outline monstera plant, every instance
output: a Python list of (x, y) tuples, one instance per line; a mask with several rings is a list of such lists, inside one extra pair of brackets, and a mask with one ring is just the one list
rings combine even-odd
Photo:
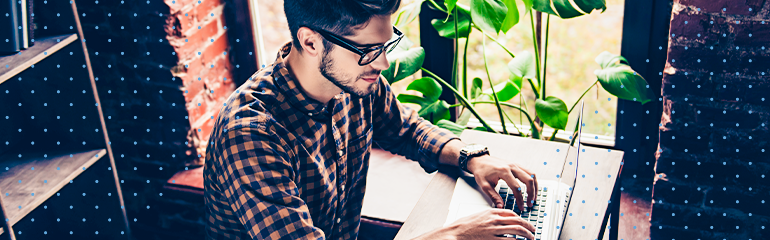
[[(588, 14), (595, 10), (605, 11), (606, 7), (604, 0), (471, 0), (468, 7), (455, 0), (448, 0), (438, 3), (433, 0), (419, 0), (402, 8), (397, 14), (394, 24), (402, 25), (413, 21), (419, 14), (422, 4), (427, 1), (430, 8), (446, 13), (446, 19), (432, 19), (432, 25), (441, 36), (455, 40), (455, 46), (459, 46), (459, 39), (469, 38), (471, 31), (483, 32), (482, 42), (490, 40), (496, 43), (512, 57), (507, 66), (510, 77), (501, 83), (493, 84), (489, 76), (489, 68), (486, 57), (486, 48), (482, 46), (486, 76), (489, 88), (482, 90), (483, 82), (482, 77), (475, 77), (468, 82), (467, 60), (468, 40), (464, 47), (462, 66), (458, 69), (458, 54), (455, 55), (452, 78), (448, 81), (421, 67), (424, 59), (424, 50), (420, 47), (410, 49), (411, 43), (407, 38), (389, 56), (390, 68), (381, 73), (391, 84), (412, 75), (419, 70), (423, 71), (423, 77), (415, 80), (407, 86), (407, 90), (415, 90), (422, 95), (400, 94), (397, 97), (400, 102), (421, 105), (420, 116), (433, 122), (458, 134), (465, 129), (471, 116), (476, 117), (483, 126), (478, 128), (492, 132), (496, 132), (478, 112), (474, 106), (478, 104), (495, 104), (501, 123), (510, 122), (515, 128), (516, 125), (502, 108), (512, 108), (521, 112), (526, 118), (530, 126), (530, 133), (519, 132), (523, 136), (530, 136), (537, 139), (544, 139), (542, 132), (545, 125), (555, 129), (549, 139), (554, 141), (557, 130), (565, 130), (570, 113), (589, 90), (599, 83), (607, 92), (619, 98), (646, 103), (654, 96), (646, 81), (629, 66), (628, 62), (624, 57), (605, 52), (599, 54), (595, 60), (599, 68), (595, 71), (596, 79), (570, 107), (559, 97), (547, 95), (545, 74), (547, 58), (539, 56), (539, 45), (535, 37), (533, 39), (535, 55), (526, 51), (514, 54), (495, 38), (500, 32), (505, 33), (520, 22), (521, 13), (529, 15), (533, 37), (535, 28), (533, 10), (566, 19)], [(531, 88), (535, 97), (534, 113), (521, 98), (522, 85), (525, 81)], [(442, 92), (442, 85), (453, 92), (460, 103), (452, 105), (438, 98)], [(461, 107), (461, 113), (455, 122), (449, 121), (450, 111), (455, 107)], [(508, 102), (518, 96), (524, 107)], [(546, 28), (544, 51), (548, 46), (548, 22)], [(503, 133), (508, 134), (507, 124), (502, 124)], [(456, 82), (460, 91), (448, 82)], [(457, 49), (446, 49), (457, 53)]]

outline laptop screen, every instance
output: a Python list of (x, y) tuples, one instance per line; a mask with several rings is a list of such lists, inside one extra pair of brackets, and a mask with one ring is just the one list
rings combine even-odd
[[(569, 186), (569, 196), (566, 203), (557, 202), (557, 204), (566, 204), (565, 215), (557, 226), (560, 229), (563, 225), (567, 215), (573, 194), (572, 192), (575, 188), (578, 170), (579, 154), (581, 150), (581, 146), (580, 139), (582, 131), (584, 116), (584, 100), (581, 100), (580, 107), (576, 124), (575, 129), (570, 140), (571, 140), (567, 150), (567, 156), (564, 162), (561, 173), (557, 178), (560, 183), (564, 183), (558, 185), (560, 188), (564, 185)], [(574, 158), (570, 153), (573, 148), (577, 148), (574, 154)], [(557, 193), (561, 192), (561, 188), (556, 190)]]

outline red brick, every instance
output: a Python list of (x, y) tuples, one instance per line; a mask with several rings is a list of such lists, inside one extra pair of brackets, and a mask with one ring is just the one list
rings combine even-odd
[[(695, 115), (695, 122), (701, 126), (711, 126), (712, 122), (714, 128), (722, 128), (746, 131), (753, 128), (759, 127), (761, 122), (760, 114), (756, 112), (749, 114), (747, 110), (737, 109), (734, 107), (722, 107), (698, 106), (693, 109), (700, 112), (700, 114)], [(737, 123), (740, 126), (736, 126)]]
[[(679, 4), (691, 6), (695, 8), (700, 8), (702, 12), (713, 13), (731, 14), (748, 15), (753, 15), (757, 13), (757, 11), (761, 10), (762, 3), (760, 1), (752, 0), (678, 0)], [(752, 8), (752, 11), (749, 11), (749, 8)]]
[(191, 5), (193, 2), (193, 0), (165, 0), (164, 1), (169, 7), (171, 13), (173, 13), (179, 11), (185, 7)]
[[(688, 151), (685, 153), (705, 153), (709, 150), (709, 146), (711, 131), (707, 123), (705, 126), (697, 125), (690, 121), (687, 120), (688, 126), (684, 128), (684, 123), (686, 121), (674, 120), (676, 122), (683, 122), (682, 124), (676, 124), (676, 129), (672, 130), (664, 130), (660, 131), (660, 144), (673, 151), (679, 153), (684, 153), (685, 149)], [(662, 161), (660, 157), (657, 161)]]
[(184, 77), (184, 86), (183, 90), (186, 91), (182, 94), (184, 94), (185, 100), (187, 102), (191, 102), (196, 96), (198, 94), (203, 90), (204, 90), (204, 81), (199, 81), (196, 76), (196, 78), (188, 77)]
[(186, 106), (189, 114), (189, 120), (191, 124), (195, 123), (199, 119), (207, 112), (206, 110), (208, 107), (209, 102), (205, 98), (203, 92), (201, 91), (191, 100), (193, 101), (188, 102)]
[[(202, 0), (202, 4), (197, 4), (197, 1), (195, 2), (196, 4), (194, 11), (194, 15), (195, 14), (198, 21), (203, 21), (206, 17), (211, 17), (211, 13), (213, 13), (214, 9), (218, 7), (218, 6), (225, 5), (220, 1), (222, 0)], [(215, 13), (216, 17), (217, 13)]]
[[(715, 86), (709, 73), (701, 72), (691, 72), (686, 75), (683, 71), (678, 71), (673, 75), (665, 75), (663, 81), (662, 88), (662, 94), (665, 96), (675, 96), (680, 98), (685, 97), (699, 97), (704, 98), (713, 97), (715, 93)], [(690, 101), (694, 101), (697, 99), (693, 99)]]
[(199, 24), (195, 26), (189, 31), (185, 33), (187, 41), (182, 49), (182, 53), (194, 53), (196, 56), (200, 46), (204, 45), (203, 43), (212, 37), (217, 35), (219, 30), (219, 26), (217, 21), (211, 21), (200, 27), (202, 29), (198, 29)]
[(761, 21), (742, 21), (739, 23), (733, 23), (729, 24), (733, 30), (733, 32), (735, 39), (734, 44), (737, 46), (766, 46), (770, 45), (770, 24), (766, 21), (763, 25)]
[(213, 80), (207, 81), (206, 86), (207, 86), (207, 90), (206, 94), (208, 94), (210, 99), (219, 103), (223, 103), (226, 99), (234, 90), (234, 83), (231, 81), (225, 81), (221, 80), (226, 77), (226, 78), (231, 79), (231, 75), (229, 72), (222, 75), (220, 75)]
[[(696, 13), (690, 13), (683, 11), (678, 13), (674, 13), (670, 26), (670, 33), (676, 35), (672, 38), (681, 38), (683, 37), (687, 39), (701, 39), (705, 38), (707, 34), (705, 30), (709, 27), (710, 23), (709, 19), (705, 15)], [(699, 37), (698, 34), (702, 34)]]
[[(216, 37), (213, 43), (212, 43), (206, 47), (202, 54), (203, 63), (209, 65), (213, 63), (214, 58), (222, 56), (227, 56), (223, 53), (229, 48), (229, 44), (227, 35), (226, 33)], [(207, 42), (211, 42), (208, 39)]]
[(190, 61), (184, 64), (185, 65), (185, 73), (191, 77), (192, 79), (192, 77), (196, 78), (200, 76), (200, 72), (202, 71), (203, 67), (201, 63), (200, 62), (200, 58), (195, 58)]
[[(173, 13), (172, 17), (176, 23), (177, 21), (179, 25), (177, 30), (182, 33), (188, 32), (193, 27), (193, 23), (195, 22), (193, 15), (188, 13), (185, 11), (178, 11), (180, 12)], [(185, 16), (186, 12), (189, 15)]]
[[(223, 56), (221, 56), (215, 60), (213, 64), (214, 66), (211, 70), (209, 74), (209, 76), (220, 76), (230, 71), (232, 68), (228, 58)], [(219, 80), (223, 80), (225, 79), (219, 78), (217, 79)]]

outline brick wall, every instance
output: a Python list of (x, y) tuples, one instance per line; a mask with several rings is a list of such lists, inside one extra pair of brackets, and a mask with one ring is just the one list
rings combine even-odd
[(660, 128), (660, 141), (657, 157), (651, 232), (651, 239), (685, 238), (690, 239), (766, 239), (770, 238), (770, 199), (770, 185), (766, 175), (770, 174), (770, 78), (770, 9), (770, 2), (763, 0), (677, 0), (674, 5), (670, 26), (668, 58), (664, 73), (662, 94), (663, 110)]
[[(250, 38), (244, 41), (239, 38), (252, 32), (232, 28), (233, 22), (243, 20), (243, 16), (236, 18), (234, 13), (242, 14), (244, 3), (234, 3), (229, 0), (100, 0), (78, 0), (77, 4), (96, 79), (120, 179), (127, 211), (132, 230), (137, 239), (200, 239), (203, 233), (203, 200), (200, 196), (164, 191), (163, 184), (175, 173), (188, 167), (201, 165), (210, 130), (219, 108), (240, 81), (232, 81), (239, 76), (238, 70), (251, 69), (256, 67), (239, 66), (235, 61), (245, 56), (234, 56), (238, 49), (253, 55)], [(68, 8), (68, 1), (47, 1), (58, 6), (40, 11), (36, 18), (56, 17), (57, 9)], [(36, 0), (35, 6), (43, 6), (43, 0)]]
[(228, 55), (229, 45), (225, 16), (223, 12), (225, 5), (222, 0), (208, 0), (204, 1), (186, 0), (164, 0), (170, 8), (170, 17), (166, 19), (168, 24), (164, 27), (168, 34), (167, 38), (175, 53), (178, 58), (177, 64), (171, 71), (174, 77), (182, 80), (182, 89), (191, 126), (187, 141), (196, 149), (192, 152), (195, 160), (193, 165), (201, 165), (205, 154), (208, 138), (216, 117), (222, 104), (235, 88), (232, 72), (233, 66)]

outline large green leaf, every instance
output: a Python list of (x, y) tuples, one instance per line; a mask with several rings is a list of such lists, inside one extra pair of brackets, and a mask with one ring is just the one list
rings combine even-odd
[(644, 104), (650, 101), (654, 98), (654, 94), (644, 78), (627, 65), (627, 61), (621, 56), (604, 52), (596, 58), (596, 62), (605, 67), (594, 72), (603, 88), (611, 94), (616, 96), (622, 99), (640, 102)]
[(533, 5), (533, 0), (522, 0), (523, 4), (524, 2), (525, 8), (522, 12), (526, 13), (525, 14), (529, 12), (529, 9), (531, 9)]
[(505, 5), (507, 8), (507, 13), (505, 17), (501, 26), (501, 30), (505, 33), (519, 22), (520, 17), (518, 8), (516, 4), (516, 0), (504, 0)]
[(455, 135), (460, 136), (462, 132), (467, 128), (462, 125), (458, 124), (448, 120), (442, 119), (443, 120), (439, 120), (436, 124), (437, 126), (448, 130), (455, 134)]
[(431, 104), (421, 108), (418, 114), (425, 119), (429, 119), (434, 124), (443, 119), (450, 119), (450, 114), (449, 109), (450, 105), (444, 100), (440, 100), (432, 103)]
[[(519, 94), (521, 90), (522, 78), (514, 75), (512, 75), (510, 80), (501, 83), (494, 86), (494, 90), (495, 90), (499, 101), (504, 102), (509, 100), (513, 98), (518, 94)], [(483, 93), (492, 94), (492, 88), (487, 89)]]
[(628, 65), (628, 60), (622, 56), (613, 54), (606, 51), (604, 51), (596, 57), (595, 61), (600, 65), (602, 69), (607, 68), (611, 66), (624, 65)]
[(458, 0), (444, 0), (444, 3), (446, 7), (448, 12), (452, 12), (457, 3)]
[(421, 6), (424, 0), (418, 0), (401, 8), (398, 13), (394, 25), (399, 26), (407, 25), (419, 16), (421, 10)]
[(412, 103), (417, 104), (423, 107), (431, 103), (426, 99), (422, 97), (408, 94), (399, 94), (397, 97), (398, 101), (402, 103)]
[(470, 7), (472, 20), (474, 24), (487, 33), (491, 35), (497, 35), (501, 28), (502, 24), (506, 17), (508, 10), (503, 0), (471, 0), (471, 5)]
[[(451, 14), (445, 21), (439, 19), (435, 19), (431, 20), (431, 23), (438, 32), (440, 36), (453, 39), (455, 38), (455, 29), (454, 22), (455, 14)], [(470, 10), (460, 5), (457, 6), (459, 16), (458, 21), (458, 34), (460, 38), (467, 38), (471, 30), (469, 24), (471, 20), (471, 15)]]
[(601, 9), (602, 13), (607, 9), (606, 4), (604, 0), (534, 0), (532, 5), (534, 10), (558, 16), (563, 19), (572, 18), (592, 13), (592, 11)]
[(610, 93), (622, 99), (641, 102), (643, 104), (649, 102), (655, 96), (648, 87), (649, 86), (645, 79), (628, 66), (616, 66), (595, 71), (596, 74), (602, 87)]
[(441, 85), (437, 81), (430, 77), (423, 77), (415, 80), (407, 86), (407, 90), (414, 90), (418, 91), (422, 93), (424, 98), (429, 102), (434, 102), (438, 100), (443, 90)]
[(393, 52), (387, 55), (390, 65), (390, 67), (386, 70), (382, 71), (382, 74), (391, 84), (401, 80), (415, 73), (422, 67), (425, 55), (424, 49), (420, 47), (413, 48), (405, 51), (401, 50), (397, 47)]
[(556, 97), (552, 96), (548, 96), (545, 100), (539, 99), (536, 100), (536, 113), (544, 123), (551, 127), (555, 129), (565, 130), (568, 118), (568, 112), (567, 105), (560, 99)]
[(527, 51), (524, 51), (518, 54), (517, 54), (515, 58), (511, 60), (508, 64), (508, 69), (513, 75), (518, 76), (524, 78), (532, 79), (536, 79), (537, 75), (537, 67), (533, 55)]

